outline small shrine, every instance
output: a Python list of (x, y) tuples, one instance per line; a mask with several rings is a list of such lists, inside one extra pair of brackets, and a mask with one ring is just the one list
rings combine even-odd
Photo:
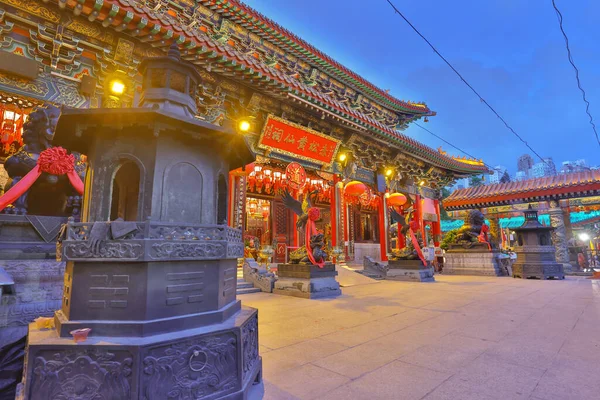
[(279, 263), (277, 273), (278, 279), (275, 283), (273, 293), (310, 299), (330, 297), (335, 297), (341, 295), (340, 283), (336, 280), (337, 273), (335, 264), (330, 261), (330, 255), (326, 250), (326, 242), (324, 233), (317, 230), (316, 222), (320, 217), (320, 210), (313, 206), (318, 195), (318, 190), (314, 190), (303, 195), (303, 201), (298, 201), (292, 196), (289, 191), (285, 191), (282, 200), (287, 208), (291, 209), (297, 216), (296, 228), (303, 233), (305, 244), (289, 254), (289, 263)]
[(565, 279), (563, 264), (556, 262), (555, 248), (551, 239), (551, 233), (555, 228), (542, 225), (538, 220), (538, 212), (530, 206), (524, 213), (525, 221), (521, 227), (513, 229), (517, 236), (517, 244), (515, 248), (517, 259), (513, 266), (513, 277), (526, 279), (530, 278), (547, 279), (551, 278), (560, 279)]

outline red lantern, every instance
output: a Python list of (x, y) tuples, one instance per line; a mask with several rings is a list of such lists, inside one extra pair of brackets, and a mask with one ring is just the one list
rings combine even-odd
[(364, 193), (359, 196), (359, 201), (361, 205), (365, 207), (369, 207), (370, 206), (374, 196), (373, 197), (372, 191), (371, 189), (367, 187)]
[(345, 185), (344, 192), (345, 195), (353, 197), (358, 197), (365, 193), (367, 190), (367, 186), (364, 184), (358, 181), (351, 181)]
[(407, 201), (407, 199), (405, 195), (400, 193), (393, 193), (388, 197), (387, 202), (388, 205), (398, 207), (405, 205)]
[(285, 175), (287, 179), (287, 184), (291, 189), (298, 190), (302, 188), (306, 185), (306, 173), (304, 169), (300, 164), (296, 162), (291, 162), (286, 168), (286, 173)]

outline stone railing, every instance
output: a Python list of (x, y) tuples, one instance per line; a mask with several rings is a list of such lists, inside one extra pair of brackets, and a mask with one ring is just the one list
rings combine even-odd
[(245, 258), (243, 264), (243, 277), (246, 282), (252, 283), (255, 288), (259, 288), (264, 292), (272, 293), (273, 291), (275, 281), (277, 280), (273, 273), (268, 272), (266, 268), (260, 267), (258, 263), (252, 258)]
[(157, 261), (195, 259), (223, 259), (238, 258), (243, 256), (243, 246), (241, 230), (222, 225), (192, 224), (180, 224), (152, 221), (148, 220), (144, 222), (132, 222), (122, 221), (87, 223), (68, 222), (65, 234), (59, 240), (59, 253), (64, 261), (79, 261), (99, 259), (107, 260), (134, 261)]

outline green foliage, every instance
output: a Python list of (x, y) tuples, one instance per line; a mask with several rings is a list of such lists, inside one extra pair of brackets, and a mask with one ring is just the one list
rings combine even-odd
[(469, 186), (471, 187), (475, 187), (482, 186), (484, 183), (483, 178), (480, 176), (472, 176), (469, 181)]
[(454, 229), (445, 233), (441, 243), (440, 247), (445, 250), (448, 250), (450, 244), (454, 242), (456, 238), (459, 231), (459, 229)]

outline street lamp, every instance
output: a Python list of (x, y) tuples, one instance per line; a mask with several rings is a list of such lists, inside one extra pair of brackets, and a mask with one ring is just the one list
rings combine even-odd
[(579, 234), (578, 237), (581, 241), (586, 242), (590, 240), (590, 235), (584, 232)]
[(124, 71), (116, 71), (115, 72), (107, 76), (104, 82), (104, 100), (103, 98), (104, 107), (111, 108), (121, 108), (123, 105), (123, 101), (129, 91), (131, 82)]

